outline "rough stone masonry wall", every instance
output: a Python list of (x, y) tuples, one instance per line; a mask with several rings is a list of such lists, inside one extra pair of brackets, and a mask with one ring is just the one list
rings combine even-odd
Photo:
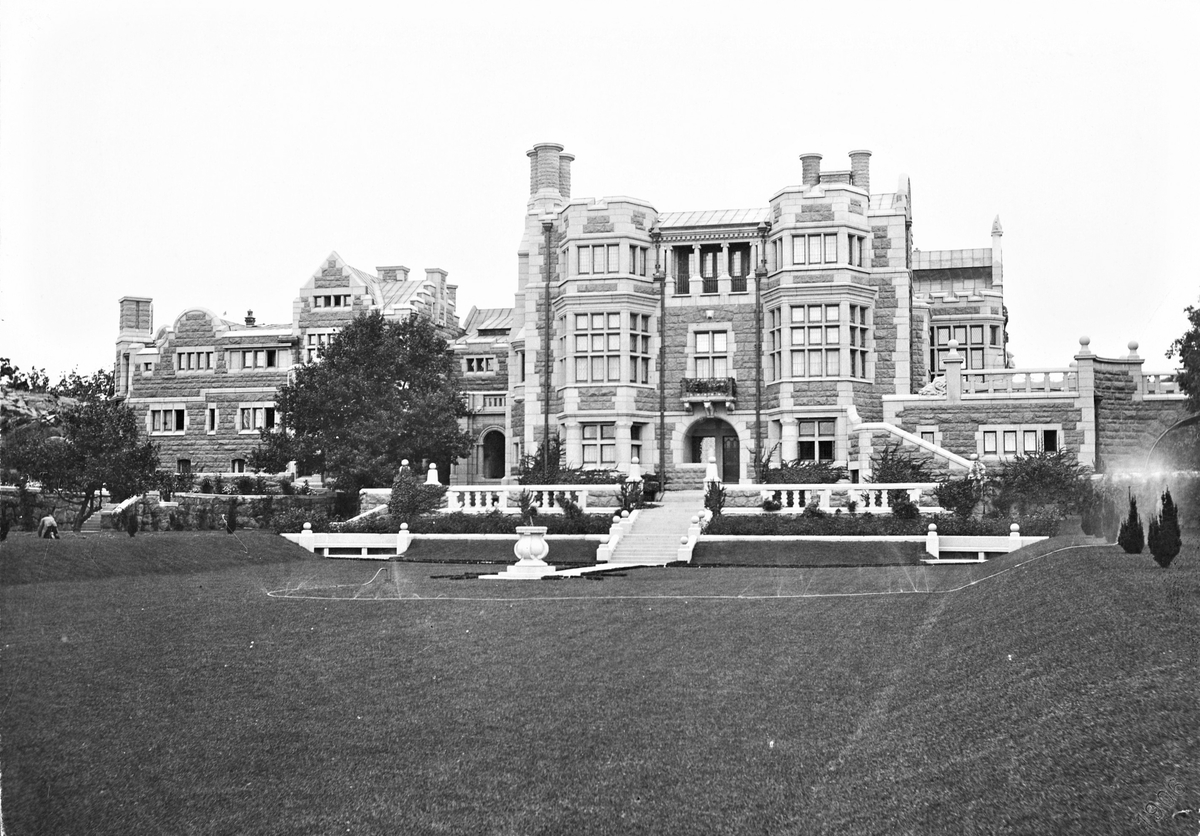
[(1144, 469), (1147, 457), (1154, 443), (1170, 428), (1189, 415), (1182, 400), (1132, 400), (1138, 386), (1126, 365), (1104, 368), (1103, 361), (1096, 360), (1094, 374), (1097, 434), (1097, 455), (1096, 470), (1100, 472), (1139, 472)]
[(906, 405), (897, 418), (898, 426), (916, 434), (918, 426), (936, 426), (941, 433), (941, 446), (955, 453), (967, 457), (978, 452), (977, 434), (981, 426), (1039, 424), (1061, 424), (1063, 432), (1062, 447), (1078, 453), (1085, 436), (1079, 426), (1082, 419), (1081, 411), (1073, 402), (1063, 401), (989, 399), (952, 404), (942, 399), (931, 399), (928, 405)]

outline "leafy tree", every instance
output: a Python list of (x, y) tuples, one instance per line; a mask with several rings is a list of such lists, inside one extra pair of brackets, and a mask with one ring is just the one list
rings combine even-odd
[(1187, 394), (1187, 404), (1190, 411), (1200, 413), (1200, 307), (1188, 306), (1185, 310), (1191, 327), (1179, 338), (1174, 341), (1168, 350), (1166, 356), (1172, 358), (1178, 355), (1181, 362), (1181, 369), (1177, 377), (1181, 391)]
[(276, 414), (283, 431), (264, 430), (251, 464), (259, 469), (278, 470), (294, 459), (303, 473), (319, 469), (335, 479), (338, 489), (353, 495), (363, 486), (390, 484), (403, 459), (437, 462), (441, 474), (449, 473), (449, 464), (469, 453), (472, 438), (458, 427), (458, 419), (469, 415), (460, 390), (458, 365), (446, 342), (429, 321), (416, 317), (399, 322), (386, 320), (378, 311), (358, 316), (331, 340), (316, 361), (297, 368), (293, 381), (278, 388)]
[(1126, 553), (1133, 554), (1140, 554), (1145, 544), (1144, 532), (1138, 512), (1136, 498), (1130, 492), (1129, 499), (1129, 507), (1127, 519), (1121, 523), (1117, 541)]
[(78, 532), (86, 519), (99, 508), (102, 488), (107, 487), (113, 499), (119, 501), (153, 486), (158, 460), (157, 447), (139, 439), (139, 419), (127, 405), (100, 393), (112, 391), (112, 373), (99, 372), (100, 379), (92, 394), (84, 393), (77, 403), (66, 406), (59, 412), (57, 429), (36, 423), (19, 428), (5, 436), (5, 466), (18, 474), (18, 479), (40, 480), (44, 492), (53, 493), (66, 502), (78, 506), (72, 528)]
[(12, 390), (17, 391), (46, 392), (49, 388), (49, 379), (44, 369), (33, 369), (28, 373), (21, 372), (18, 367), (11, 363), (10, 358), (0, 357), (0, 385)]
[(114, 397), (115, 392), (115, 383), (113, 373), (102, 369), (98, 370), (89, 377), (84, 378), (74, 368), (70, 373), (64, 376), (59, 382), (49, 389), (50, 393), (82, 400), (95, 400)]
[(1151, 515), (1148, 534), (1148, 545), (1153, 556), (1160, 566), (1167, 568), (1180, 551), (1182, 543), (1177, 509), (1169, 490), (1164, 490), (1161, 501), (1162, 507), (1160, 515)]

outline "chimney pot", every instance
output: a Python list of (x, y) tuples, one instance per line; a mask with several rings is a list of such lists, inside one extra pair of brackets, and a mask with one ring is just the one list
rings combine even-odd
[(246, 326), (254, 326), (256, 321), (252, 310), (248, 310), (245, 318), (245, 322)]

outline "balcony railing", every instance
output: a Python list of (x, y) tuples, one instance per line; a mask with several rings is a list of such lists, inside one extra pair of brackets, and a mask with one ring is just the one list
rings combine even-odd
[(1143, 374), (1145, 385), (1145, 395), (1182, 395), (1176, 372), (1153, 372)]
[(686, 400), (731, 399), (736, 399), (736, 379), (723, 377), (721, 378), (683, 378), (681, 382), (682, 397)]
[(996, 370), (962, 371), (962, 395), (1028, 395), (1055, 396), (1078, 394), (1078, 375), (1073, 369), (1030, 369), (1026, 370), (994, 369)]

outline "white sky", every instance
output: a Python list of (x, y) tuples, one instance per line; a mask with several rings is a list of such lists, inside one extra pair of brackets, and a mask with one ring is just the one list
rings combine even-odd
[(1101, 356), (1122, 356), (1135, 338), (1149, 370), (1167, 370), (1166, 347), (1187, 327), (1182, 308), (1200, 300), (1200, 146), (1197, 142), (1200, 4), (1193, 2), (984, 4), (985, 13), (964, 13), (965, 4), (771, 3), (662, 6), (649, 3), (530, 4), (226, 2), (189, 3), (5, 0), (0, 15), (0, 354), (51, 373), (111, 365), (121, 295), (153, 296), (156, 328), (196, 305), (240, 319), (251, 308), (261, 322), (287, 322), (295, 292), (332, 249), (363, 270), (386, 264), (445, 268), (458, 286), (461, 317), (472, 307), (511, 306), (529, 175), (526, 151), (539, 141), (557, 141), (573, 154), (574, 196), (634, 195), (664, 211), (765, 206), (773, 192), (800, 181), (800, 152), (821, 152), (826, 168), (848, 169), (847, 150), (871, 149), (873, 191), (893, 190), (901, 172), (913, 178), (915, 244), (922, 249), (987, 247), (994, 215), (1001, 215), (1012, 348), (1019, 366), (1066, 366), (1084, 333)]

